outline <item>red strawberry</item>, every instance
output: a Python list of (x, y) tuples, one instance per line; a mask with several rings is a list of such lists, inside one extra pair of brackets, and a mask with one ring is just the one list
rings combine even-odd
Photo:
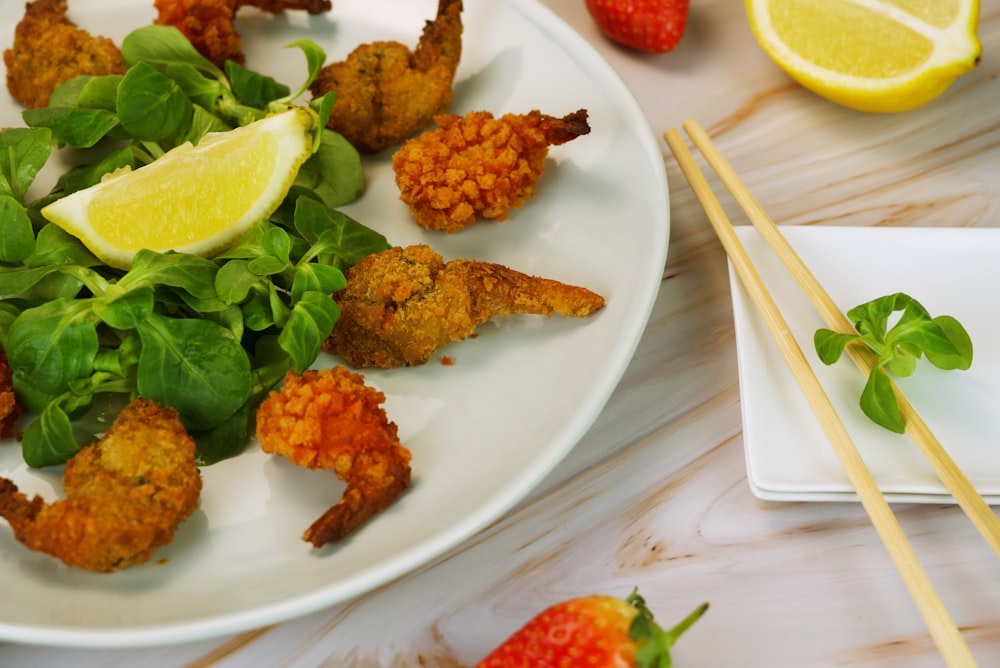
[(611, 39), (624, 45), (649, 53), (662, 53), (672, 50), (679, 42), (685, 30), (688, 12), (689, 0), (586, 0), (586, 5), (593, 19), (602, 32)]
[(671, 664), (669, 649), (681, 634), (689, 628), (707, 609), (707, 603), (700, 606), (669, 631), (665, 631), (654, 622), (652, 614), (641, 597), (634, 591), (624, 600), (608, 596), (594, 595), (567, 600), (549, 607), (531, 620), (479, 663), (475, 668), (588, 668), (601, 667), (668, 668)]

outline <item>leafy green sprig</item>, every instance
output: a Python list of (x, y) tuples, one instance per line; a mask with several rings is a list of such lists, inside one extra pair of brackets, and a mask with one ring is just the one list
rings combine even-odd
[[(306, 58), (308, 73), (304, 82), (296, 92), (272, 78), (252, 71), (232, 61), (226, 62), (224, 71), (202, 56), (175, 27), (151, 24), (132, 32), (124, 38), (121, 51), (127, 70), (124, 75), (78, 76), (58, 87), (45, 108), (25, 110), (22, 115), (28, 127), (50, 127), (57, 142), (78, 148), (91, 147), (106, 136), (136, 141), (146, 151), (145, 158), (154, 158), (166, 150), (187, 141), (196, 142), (206, 133), (231, 129), (288, 109), (308, 88), (324, 64), (325, 52), (311, 40), (298, 40), (287, 45), (301, 50)], [(309, 103), (325, 120), (336, 97), (330, 93)]]
[[(25, 430), (21, 443), (27, 464), (37, 467), (64, 462), (96, 435), (85, 427), (99, 397), (142, 395), (176, 408), (198, 443), (199, 463), (208, 464), (239, 453), (244, 445), (254, 407), (288, 370), (302, 371), (314, 362), (340, 313), (330, 295), (346, 285), (342, 271), (366, 255), (389, 247), (385, 238), (336, 209), (360, 195), (365, 182), (358, 153), (343, 137), (324, 128), (333, 100), (332, 94), (310, 102), (318, 118), (312, 157), (303, 165), (285, 202), (269, 220), (262, 220), (231, 248), (211, 259), (180, 253), (139, 252), (127, 273), (103, 265), (80, 241), (37, 214), (46, 203), (99, 182), (103, 175), (123, 167), (140, 167), (177, 145), (288, 109), (308, 87), (326, 58), (321, 48), (306, 40), (291, 43), (305, 54), (309, 73), (299, 92), (231, 62), (224, 72), (202, 57), (176, 29), (150, 25), (126, 36), (121, 50), (129, 67), (125, 75), (75, 78), (57, 89), (48, 108), (23, 112), (28, 127), (0, 131), (0, 343), (8, 355), (18, 398), (38, 416)], [(62, 175), (52, 192), (27, 203), (27, 191), (57, 145), (93, 152), (95, 159)]]
[[(95, 162), (71, 170), (61, 178), (53, 194), (36, 202), (33, 212), (54, 199), (98, 183), (102, 176), (115, 170), (143, 166), (184, 142), (196, 143), (207, 134), (226, 131), (289, 109), (313, 82), (327, 58), (322, 48), (310, 40), (295, 40), (287, 46), (301, 50), (307, 63), (307, 75), (297, 91), (265, 75), (228, 60), (224, 71), (203, 57), (174, 26), (149, 25), (135, 30), (124, 38), (121, 52), (128, 69), (124, 75), (77, 76), (56, 88), (47, 107), (26, 110), (21, 114), (29, 128), (50, 130), (53, 143), (85, 150), (109, 138), (128, 142)], [(355, 149), (340, 135), (325, 127), (337, 95), (333, 91), (308, 102), (319, 118), (314, 131), (314, 154), (301, 170), (295, 193), (307, 191), (334, 209), (357, 198), (365, 184)]]
[[(905, 433), (905, 424), (888, 372), (906, 378), (914, 373), (919, 359), (923, 356), (936, 367), (947, 370), (967, 370), (972, 364), (973, 348), (969, 334), (956, 319), (948, 315), (932, 317), (918, 301), (903, 293), (895, 293), (861, 304), (846, 313), (858, 333), (839, 333), (822, 327), (814, 333), (814, 344), (820, 360), (827, 365), (835, 363), (849, 344), (857, 342), (867, 346), (875, 356), (877, 361), (870, 373), (860, 399), (860, 408), (874, 422), (896, 433)], [(893, 326), (889, 327), (890, 317), (897, 312), (902, 312)]]

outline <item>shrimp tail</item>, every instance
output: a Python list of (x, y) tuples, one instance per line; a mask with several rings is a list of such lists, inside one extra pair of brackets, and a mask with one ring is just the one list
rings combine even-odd
[(584, 317), (603, 307), (605, 302), (603, 297), (585, 288), (567, 284), (551, 279), (532, 276), (499, 264), (465, 260), (452, 260), (445, 269), (459, 276), (472, 296), (473, 311), (478, 314), (476, 321), (483, 321), (495, 315), (527, 314)]
[(351, 533), (369, 519), (389, 507), (409, 486), (411, 474), (410, 467), (403, 461), (389, 461), (385, 473), (385, 478), (388, 482), (375, 493), (362, 489), (359, 485), (349, 484), (340, 501), (325, 512), (304, 532), (302, 539), (319, 547), (331, 542), (338, 542)]
[(539, 126), (550, 146), (563, 144), (583, 135), (589, 134), (591, 129), (588, 120), (588, 113), (586, 109), (580, 109), (561, 118), (545, 115)]

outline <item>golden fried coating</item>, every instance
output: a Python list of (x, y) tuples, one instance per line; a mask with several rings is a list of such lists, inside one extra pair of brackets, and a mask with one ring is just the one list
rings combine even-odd
[(93, 36), (67, 19), (67, 0), (37, 0), (26, 4), (25, 15), (16, 27), (13, 45), (3, 53), (7, 74), (7, 88), (13, 97), (30, 109), (46, 106), (53, 91), (62, 83), (78, 75), (102, 75), (125, 72), (125, 66), (118, 48), (109, 38)]
[(383, 393), (366, 385), (363, 377), (340, 366), (332, 369), (310, 370), (299, 375), (289, 371), (280, 390), (271, 393), (261, 404), (256, 415), (258, 439), (264, 452), (283, 455), (297, 465), (315, 469), (331, 469), (348, 485), (340, 501), (328, 510), (305, 531), (303, 539), (318, 547), (343, 538), (371, 517), (388, 507), (409, 486), (411, 453), (398, 441), (396, 424), (388, 420), (381, 404), (385, 398)]
[(234, 22), (238, 8), (245, 6), (252, 6), (275, 15), (290, 10), (303, 10), (311, 14), (317, 14), (332, 10), (331, 0), (155, 0), (154, 5), (159, 13), (153, 22), (160, 25), (170, 25), (179, 29), (202, 55), (221, 68), (227, 59), (240, 63), (245, 63), (241, 36), (236, 32)]
[(236, 0), (237, 9), (240, 7), (251, 6), (269, 13), (276, 14), (288, 11), (305, 11), (310, 14), (314, 15), (327, 12), (332, 9), (332, 0)]
[(580, 110), (559, 119), (533, 110), (526, 115), (507, 114), (497, 119), (487, 111), (471, 112), (465, 116), (441, 115), (434, 118), (439, 127), (406, 141), (393, 156), (393, 166), (400, 195), (421, 227), (451, 233), (464, 229), (479, 219), (505, 220), (510, 211), (520, 206), (535, 194), (538, 180), (544, 172), (549, 146), (563, 143), (590, 132), (586, 110)]
[(605, 305), (602, 297), (584, 288), (564, 284), (554, 280), (530, 276), (498, 264), (459, 259), (445, 263), (440, 255), (424, 244), (403, 248), (398, 247), (369, 256), (346, 271), (347, 287), (334, 295), (342, 313), (324, 347), (327, 352), (338, 354), (355, 368), (413, 366), (425, 364), (434, 351), (449, 342), (462, 340), (473, 334), (478, 325), (497, 315), (530, 314), (585, 317)]
[(8, 438), (14, 435), (17, 422), (23, 412), (23, 408), (16, 398), (13, 388), (13, 381), (12, 372), (7, 360), (6, 353), (0, 348), (0, 438)]
[(184, 34), (192, 44), (204, 57), (221, 68), (228, 59), (240, 63), (245, 62), (240, 35), (235, 31), (234, 22), (236, 8), (233, 0), (155, 0), (154, 5), (158, 12), (154, 24), (174, 26)]
[(123, 409), (111, 427), (99, 441), (83, 448), (66, 464), (62, 478), (66, 499), (47, 504), (39, 495), (29, 500), (9, 479), (0, 478), (0, 513), (11, 525), (16, 539), (31, 549), (41, 551), (58, 558), (70, 566), (100, 572), (109, 572), (148, 561), (156, 548), (171, 542), (176, 529), (197, 507), (202, 484), (200, 473), (195, 464), (195, 444), (178, 419), (176, 411), (146, 399), (135, 399)]
[(431, 124), (434, 116), (447, 111), (453, 100), (452, 86), (462, 49), (462, 0), (439, 0), (436, 19), (426, 23), (416, 49), (412, 52), (403, 44), (393, 41), (381, 41), (359, 46), (343, 61), (330, 64), (323, 68), (310, 88), (314, 96), (318, 97), (335, 90), (338, 95), (327, 127), (344, 135), (361, 153), (375, 153), (396, 145), (417, 131)]

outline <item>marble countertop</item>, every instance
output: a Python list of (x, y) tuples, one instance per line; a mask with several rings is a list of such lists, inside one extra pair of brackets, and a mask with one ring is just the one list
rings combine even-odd
[[(660, 620), (669, 624), (705, 600), (712, 607), (675, 647), (675, 665), (685, 667), (941, 666), (943, 661), (863, 509), (856, 503), (767, 502), (753, 496), (745, 467), (732, 302), (725, 254), (665, 144), (660, 141), (671, 191), (671, 234), (661, 290), (635, 356), (600, 416), (572, 452), (527, 498), (497, 522), (417, 571), (353, 601), (272, 627), (228, 637), (163, 647), (102, 650), (0, 644), (0, 666), (170, 667), (301, 666), (458, 668), (471, 665), (539, 610), (560, 599), (588, 593), (626, 594), (637, 585)], [(656, 136), (692, 117), (701, 123), (774, 219), (785, 225), (997, 227), (1000, 223), (1000, 0), (983, 0), (981, 11), (982, 64), (926, 107), (898, 115), (871, 115), (838, 107), (796, 86), (762, 52), (750, 32), (742, 6), (730, 0), (693, 0), (687, 32), (675, 52), (651, 57), (615, 47), (596, 30), (581, 0), (544, 0), (544, 4), (593, 44), (632, 89)], [(960, 510), (952, 505), (893, 505), (897, 517), (981, 666), (1000, 664), (1000, 562)], [(736, 204), (723, 200), (733, 217)]]

